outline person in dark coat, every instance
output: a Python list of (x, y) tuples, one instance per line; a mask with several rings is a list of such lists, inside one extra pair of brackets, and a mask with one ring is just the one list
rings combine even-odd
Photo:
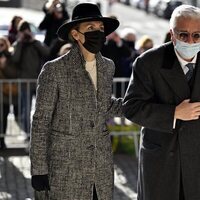
[[(35, 39), (30, 27), (30, 25), (27, 21), (21, 20), (18, 26), (18, 36), (17, 40), (13, 45), (13, 50), (12, 59), (18, 69), (18, 78), (23, 79), (35, 79), (37, 78), (44, 63), (44, 61), (49, 55), (49, 48), (45, 45), (39, 41)], [(35, 96), (35, 84), (33, 83), (30, 84), (29, 88), (28, 83), (24, 82), (21, 86), (21, 114), (21, 128), (26, 132), (28, 137), (29, 137), (30, 129), (30, 119), (31, 101), (34, 94)]]
[(18, 30), (17, 29), (19, 23), (22, 19), (22, 17), (20, 16), (14, 16), (11, 21), (11, 24), (8, 31), (8, 38), (11, 44), (13, 44), (17, 39)]
[(63, 23), (69, 19), (69, 15), (67, 11), (63, 6), (64, 5), (58, 2), (60, 1), (52, 1), (52, 3), (45, 11), (46, 13), (44, 18), (40, 24), (39, 27), (40, 30), (46, 30), (44, 42), (47, 46), (50, 46), (55, 39), (57, 39), (57, 35), (56, 33), (58, 29)]
[(90, 3), (80, 3), (73, 9), (72, 20), (63, 24), (58, 30), (58, 36), (65, 41), (71, 40), (73, 44), (69, 52), (58, 58), (45, 64), (39, 76), (36, 98), (36, 105), (32, 123), (30, 154), (31, 163), (32, 185), (36, 192), (38, 199), (45, 199), (44, 196), (52, 200), (112, 200), (114, 186), (112, 149), (108, 128), (107, 130), (106, 121), (115, 116), (122, 116), (121, 106), (122, 102), (121, 98), (117, 99), (112, 97), (112, 84), (115, 67), (113, 61), (101, 55), (100, 50), (105, 41), (105, 37), (116, 29), (119, 25), (118, 20), (102, 16), (97, 5)]
[(51, 8), (57, 5), (55, 4), (60, 4), (63, 10), (65, 10), (65, 8), (66, 6), (64, 1), (62, 0), (47, 0), (44, 4), (42, 9), (45, 14), (47, 14), (48, 13), (50, 9), (53, 9)]
[(123, 68), (122, 69), (122, 76), (130, 78), (132, 70), (132, 65), (135, 60), (139, 55), (139, 53), (137, 49), (135, 47), (136, 39), (136, 35), (135, 31), (131, 28), (124, 28), (121, 33), (121, 36), (124, 42), (129, 48), (131, 52), (131, 54), (128, 58), (126, 55), (122, 61)]
[(128, 119), (142, 126), (141, 135), (138, 182), (138, 200), (200, 200), (200, 97), (200, 8), (188, 5), (182, 5), (174, 10), (170, 20), (170, 30), (172, 41), (147, 51), (140, 56), (133, 65), (133, 71), (129, 87), (123, 101), (123, 112)]
[[(112, 59), (115, 64), (116, 68), (115, 72), (114, 77), (124, 77), (124, 60), (130, 57), (131, 55), (131, 51), (127, 44), (124, 42), (117, 31), (112, 32), (107, 38), (107, 40), (104, 45), (101, 51), (102, 55), (108, 58)], [(117, 98), (123, 96), (122, 92), (121, 83), (116, 83), (116, 90), (115, 94)], [(115, 19), (114, 16), (113, 19)]]
[[(1, 115), (0, 116), (0, 150), (2, 150), (6, 148), (5, 140), (5, 136), (7, 125), (7, 116), (9, 113), (11, 104), (14, 105), (14, 112), (16, 117), (18, 116), (18, 112), (17, 101), (18, 96), (17, 93), (18, 91), (16, 83), (13, 83), (5, 82), (1, 84), (0, 85), (0, 111)], [(17, 68), (12, 61), (12, 58), (10, 48), (11, 45), (8, 39), (9, 38), (3, 37), (5, 36), (0, 36), (0, 79), (12, 79), (17, 78), (17, 74), (18, 72)]]

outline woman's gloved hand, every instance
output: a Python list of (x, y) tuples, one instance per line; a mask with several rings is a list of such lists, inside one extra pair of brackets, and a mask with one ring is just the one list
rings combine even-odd
[(45, 175), (36, 175), (32, 176), (31, 183), (33, 188), (37, 191), (41, 191), (50, 190), (48, 175), (47, 174)]

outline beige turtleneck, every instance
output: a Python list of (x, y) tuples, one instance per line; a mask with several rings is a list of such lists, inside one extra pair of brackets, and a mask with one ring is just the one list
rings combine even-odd
[(86, 70), (89, 74), (91, 78), (95, 88), (97, 91), (97, 70), (96, 63), (96, 59), (92, 60), (94, 61), (86, 61), (86, 65), (85, 66)]

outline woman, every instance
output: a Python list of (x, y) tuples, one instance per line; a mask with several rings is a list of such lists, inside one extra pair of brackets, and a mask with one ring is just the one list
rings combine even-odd
[[(17, 98), (17, 86), (14, 84), (9, 85), (9, 83), (5, 83), (1, 85), (0, 86), (0, 96), (2, 96), (1, 100), (3, 101), (3, 106), (1, 107), (0, 108), (2, 115), (1, 117), (0, 115), (0, 133), (5, 134), (7, 125), (7, 116), (10, 110), (9, 111), (10, 105), (10, 103), (15, 104), (16, 104)], [(17, 70), (12, 61), (10, 49), (10, 44), (9, 40), (5, 37), (0, 37), (0, 79), (4, 79), (15, 78), (17, 77)], [(5, 149), (6, 147), (4, 137), (5, 136), (1, 137), (0, 138), (0, 149)], [(17, 114), (17, 108), (15, 105), (15, 114)], [(2, 87), (2, 91), (1, 89)]]
[(8, 38), (11, 44), (13, 44), (17, 39), (18, 30), (17, 29), (19, 23), (22, 19), (22, 17), (20, 16), (14, 16), (12, 19), (11, 24), (9, 28), (8, 34)]
[(33, 118), (31, 133), (31, 145), (30, 154), (31, 162), (32, 184), (33, 188), (37, 191), (43, 191), (52, 200), (62, 199), (67, 200), (111, 200), (113, 196), (113, 166), (112, 153), (109, 133), (106, 127), (106, 120), (115, 116), (121, 116), (121, 99), (111, 98), (112, 90), (112, 83), (114, 71), (114, 65), (112, 61), (102, 56), (99, 51), (105, 41), (105, 37), (116, 29), (119, 24), (118, 20), (104, 17), (103, 18), (97, 5), (89, 3), (79, 4), (74, 8), (71, 21), (63, 24), (58, 31), (58, 36), (64, 40), (72, 40), (73, 45), (70, 51), (63, 56), (55, 60), (48, 62), (43, 68), (38, 80), (38, 84), (36, 102), (36, 109)]

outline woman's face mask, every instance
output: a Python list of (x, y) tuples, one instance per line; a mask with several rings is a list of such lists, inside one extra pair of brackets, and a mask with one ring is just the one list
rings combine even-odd
[(182, 58), (189, 59), (193, 58), (200, 50), (200, 43), (194, 43), (190, 44), (185, 42), (183, 42), (177, 39), (176, 40), (175, 48)]
[(94, 54), (98, 53), (101, 49), (102, 48), (104, 43), (106, 40), (106, 38), (104, 32), (98, 30), (96, 31), (91, 31), (83, 33), (79, 31), (77, 31), (85, 36), (85, 42), (83, 44), (84, 47), (90, 52)]

